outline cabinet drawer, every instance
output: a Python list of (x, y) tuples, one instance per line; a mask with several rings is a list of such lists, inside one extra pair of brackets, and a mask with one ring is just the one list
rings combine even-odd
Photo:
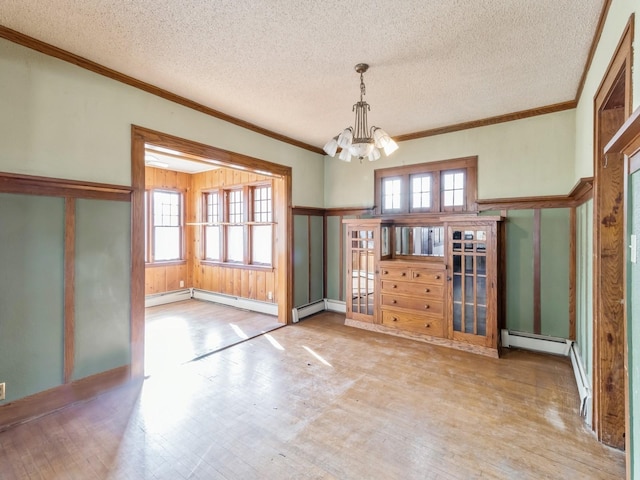
[(399, 312), (391, 310), (383, 310), (382, 315), (382, 324), (385, 326), (438, 337), (443, 337), (443, 321), (442, 317), (435, 317), (424, 315), (411, 314), (403, 312)]
[(411, 268), (411, 277), (412, 281), (417, 282), (439, 285), (443, 285), (444, 281), (445, 274), (445, 270), (432, 269), (426, 268)]
[(400, 295), (386, 294), (382, 294), (382, 305), (387, 306), (409, 309), (418, 311), (423, 313), (442, 314), (443, 312), (443, 303), (441, 298), (437, 299), (412, 297), (405, 297)]
[(390, 280), (382, 280), (382, 292), (392, 294), (400, 293), (405, 295), (420, 296), (420, 298), (426, 298), (439, 300), (443, 300), (443, 285), (427, 285), (419, 283), (407, 282), (401, 282)]
[(411, 267), (392, 267), (382, 266), (380, 270), (380, 275), (383, 280), (389, 279), (390, 280), (409, 280), (412, 278), (411, 271)]

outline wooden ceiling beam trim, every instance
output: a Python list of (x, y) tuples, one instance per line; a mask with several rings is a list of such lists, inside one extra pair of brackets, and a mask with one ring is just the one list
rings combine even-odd
[(552, 113), (554, 113), (575, 108), (578, 103), (574, 100), (568, 101), (502, 115), (441, 127), (393, 137), (396, 142), (400, 142), (444, 134), (464, 130), (503, 123), (527, 118)]

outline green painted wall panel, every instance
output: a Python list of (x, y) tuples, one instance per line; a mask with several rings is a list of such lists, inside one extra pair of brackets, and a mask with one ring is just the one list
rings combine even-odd
[(310, 263), (311, 267), (310, 284), (310, 302), (315, 302), (324, 298), (324, 281), (323, 277), (324, 273), (324, 255), (323, 248), (324, 238), (323, 227), (324, 221), (322, 216), (310, 216), (310, 230), (311, 234), (310, 241)]
[(511, 210), (506, 221), (506, 265), (507, 269), (506, 294), (507, 298), (506, 327), (511, 330), (533, 332), (533, 233), (534, 223), (533, 210)]
[(294, 307), (305, 305), (309, 303), (309, 295), (308, 291), (310, 278), (309, 265), (309, 245), (308, 216), (304, 215), (294, 215), (293, 221), (294, 251), (293, 269), (294, 281)]
[(131, 237), (130, 202), (95, 200), (77, 200), (76, 205), (76, 265), (75, 278), (76, 307), (75, 366), (73, 378), (77, 379), (125, 365), (130, 363), (130, 251)]
[(340, 291), (340, 276), (342, 259), (340, 255), (340, 245), (342, 240), (340, 234), (340, 217), (336, 216), (327, 216), (327, 287), (326, 298), (336, 300), (344, 300), (344, 296)]
[(566, 208), (541, 209), (540, 275), (541, 279), (541, 334), (546, 335), (568, 338), (569, 334), (569, 282), (570, 232), (570, 209)]
[(581, 357), (583, 366), (592, 386), (593, 335), (593, 293), (592, 289), (593, 243), (593, 201), (590, 200), (576, 209), (576, 341), (577, 347)]
[(628, 263), (628, 286), (627, 296), (629, 300), (627, 307), (628, 353), (629, 390), (630, 394), (629, 405), (631, 422), (630, 427), (630, 450), (632, 478), (640, 478), (640, 349), (640, 254), (638, 244), (640, 244), (640, 170), (630, 177), (629, 185), (630, 189), (629, 196), (629, 233), (636, 235), (636, 253), (638, 257), (635, 263)]
[(0, 194), (0, 297), (0, 382), (6, 382), (6, 398), (0, 405), (59, 385), (63, 382), (64, 330), (64, 202), (62, 198), (8, 194)]

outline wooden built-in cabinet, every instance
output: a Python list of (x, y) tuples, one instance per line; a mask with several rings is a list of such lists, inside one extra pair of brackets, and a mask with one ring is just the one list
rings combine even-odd
[(347, 296), (346, 325), (368, 329), (489, 355), (497, 357), (503, 306), (500, 290), (503, 273), (500, 251), (503, 229), (501, 217), (458, 215), (459, 216), (403, 219), (373, 218), (369, 219), (345, 220), (347, 235), (346, 255), (347, 259), (347, 287), (352, 291)]

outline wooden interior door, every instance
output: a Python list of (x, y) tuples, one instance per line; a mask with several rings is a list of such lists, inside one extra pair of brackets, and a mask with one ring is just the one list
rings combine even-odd
[(347, 288), (347, 317), (357, 320), (373, 323), (376, 315), (376, 287), (377, 247), (379, 240), (379, 226), (363, 225), (349, 225), (347, 232), (347, 252), (349, 256), (347, 260), (346, 284)]
[(495, 261), (492, 254), (495, 250), (495, 227), (488, 225), (457, 225), (448, 227), (448, 246), (447, 263), (450, 269), (449, 276), (448, 303), (448, 325), (450, 338), (468, 343), (489, 347), (493, 346), (496, 333)]

